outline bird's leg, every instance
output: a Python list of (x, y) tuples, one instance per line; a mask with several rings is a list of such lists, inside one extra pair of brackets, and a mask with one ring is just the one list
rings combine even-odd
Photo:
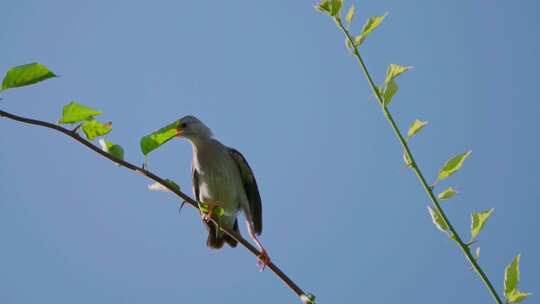
[(209, 205), (208, 206), (208, 213), (203, 213), (202, 219), (206, 222), (210, 222), (212, 217), (212, 216), (215, 206)]
[(260, 252), (258, 256), (257, 257), (257, 264), (258, 264), (260, 268), (260, 272), (264, 271), (265, 267), (271, 263), (270, 257), (269, 256), (266, 250), (258, 239), (254, 230), (253, 224), (249, 221), (247, 221), (248, 230), (249, 234), (252, 239), (256, 244)]

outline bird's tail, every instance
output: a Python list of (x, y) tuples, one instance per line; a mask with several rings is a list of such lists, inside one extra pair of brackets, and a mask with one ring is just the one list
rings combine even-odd
[[(218, 229), (218, 228), (215, 224), (211, 222), (212, 223), (206, 223), (207, 228), (209, 234), (207, 240), (207, 246), (214, 249), (218, 249), (222, 248), (225, 242), (233, 248), (237, 246), (237, 241), (233, 238)], [(238, 222), (236, 219), (233, 228), (235, 232), (239, 233)]]

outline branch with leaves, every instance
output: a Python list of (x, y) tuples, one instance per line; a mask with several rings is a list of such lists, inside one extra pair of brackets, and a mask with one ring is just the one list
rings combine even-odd
[[(371, 32), (379, 26), (388, 14), (368, 18), (359, 35), (353, 37), (350, 31), (350, 27), (355, 13), (355, 8), (352, 4), (346, 14), (344, 23), (341, 17), (341, 13), (343, 5), (343, 0), (322, 0), (315, 8), (331, 17), (337, 26), (344, 34), (347, 47), (358, 63), (384, 115), (403, 149), (403, 157), (406, 164), (414, 172), (433, 205), (427, 206), (433, 221), (437, 228), (449, 236), (461, 250), (492, 296), (496, 303), (500, 304), (504, 303), (487, 276), (477, 261), (480, 253), (480, 247), (476, 247), (476, 254), (472, 254), (471, 247), (476, 243), (476, 239), (495, 209), (492, 208), (488, 210), (472, 214), (471, 233), (471, 238), (469, 242), (464, 242), (451, 223), (441, 206), (439, 200), (449, 199), (457, 193), (451, 186), (435, 196), (434, 189), (437, 183), (444, 180), (460, 170), (465, 160), (471, 154), (471, 150), (457, 155), (448, 160), (438, 174), (437, 180), (430, 186), (426, 180), (410, 149), (409, 140), (423, 128), (427, 125), (427, 121), (415, 120), (411, 125), (405, 137), (398, 127), (389, 109), (392, 99), (399, 89), (396, 80), (398, 76), (410, 70), (412, 67), (391, 64), (388, 68), (384, 82), (379, 87), (375, 84), (359, 52), (359, 48)], [(506, 269), (504, 279), (504, 293), (507, 303), (519, 303), (528, 297), (530, 293), (520, 291), (517, 287), (519, 280), (519, 265), (520, 255), (518, 255)]]
[[(182, 206), (186, 203), (203, 212), (208, 212), (208, 207), (196, 201), (181, 191), (179, 186), (172, 180), (162, 178), (146, 169), (146, 165), (140, 167), (124, 160), (124, 151), (122, 147), (103, 138), (99, 140), (100, 147), (90, 142), (105, 135), (112, 131), (112, 122), (102, 123), (95, 118), (103, 113), (76, 102), (72, 102), (63, 107), (62, 115), (57, 124), (15, 115), (0, 109), (0, 118), (5, 118), (26, 124), (48, 128), (61, 133), (80, 143), (91, 150), (120, 166), (144, 176), (156, 183), (148, 188), (169, 191), (183, 200)], [(9, 89), (31, 85), (57, 76), (43, 65), (38, 63), (31, 63), (10, 68), (4, 77), (0, 92)], [(145, 164), (147, 155), (174, 137), (178, 126), (178, 122), (174, 122), (146, 136), (141, 139), (141, 149), (145, 157)], [(271, 262), (267, 266), (273, 272), (305, 303), (315, 304), (315, 296), (305, 292), (276, 265)], [(261, 254), (255, 247), (238, 233), (219, 225), (215, 219), (209, 218), (219, 229), (233, 238), (255, 256), (259, 258)], [(71, 130), (58, 124), (76, 125)], [(78, 133), (82, 129), (86, 139)]]

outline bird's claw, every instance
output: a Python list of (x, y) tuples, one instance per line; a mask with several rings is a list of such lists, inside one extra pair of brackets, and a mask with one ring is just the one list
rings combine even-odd
[(208, 212), (206, 213), (202, 211), (201, 212), (201, 216), (204, 222), (210, 223), (211, 222), (214, 208), (213, 206), (209, 206), (208, 208)]
[(260, 272), (264, 271), (264, 270), (271, 262), (270, 258), (267, 252), (263, 249), (257, 257), (257, 263), (260, 269)]
[(205, 213), (203, 213), (202, 217), (203, 221), (207, 222), (207, 223), (211, 221), (211, 214)]

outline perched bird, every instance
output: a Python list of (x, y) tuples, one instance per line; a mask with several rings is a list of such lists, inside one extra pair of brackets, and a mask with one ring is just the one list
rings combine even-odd
[[(261, 253), (258, 261), (262, 270), (270, 261), (266, 251), (256, 236), (262, 233), (262, 208), (260, 195), (254, 175), (248, 163), (241, 153), (234, 149), (226, 146), (213, 137), (212, 131), (203, 123), (194, 116), (185, 116), (179, 120), (176, 137), (185, 138), (191, 143), (193, 152), (192, 165), (192, 177), (193, 193), (197, 201), (208, 205), (208, 214), (201, 213), (203, 221), (208, 231), (207, 247), (217, 249), (222, 248), (225, 242), (232, 247), (237, 246), (237, 241), (219, 229), (210, 219), (216, 221), (220, 227), (224, 227), (239, 233), (237, 216), (239, 211), (244, 211), (247, 227), (250, 235), (257, 245)], [(222, 208), (224, 212), (220, 217), (212, 212), (217, 207)]]

